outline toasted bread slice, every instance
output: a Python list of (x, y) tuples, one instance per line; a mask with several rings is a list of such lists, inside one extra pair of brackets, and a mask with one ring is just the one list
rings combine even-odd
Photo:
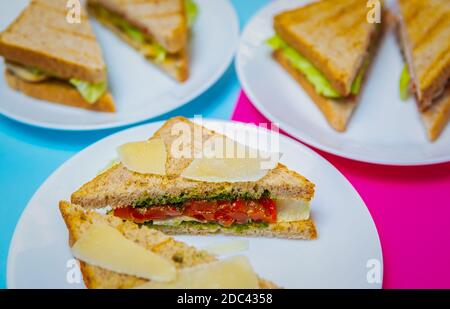
[(170, 235), (203, 235), (220, 234), (236, 236), (257, 237), (266, 237), (288, 239), (313, 240), (317, 238), (317, 233), (315, 225), (313, 221), (310, 219), (306, 220), (293, 222), (282, 222), (271, 224), (240, 227), (225, 227), (218, 224), (201, 224), (189, 222), (183, 222), (180, 224), (175, 226), (159, 225), (152, 225), (151, 227)]
[(13, 89), (21, 92), (27, 95), (38, 99), (60, 104), (101, 112), (115, 112), (116, 110), (112, 96), (108, 93), (104, 94), (98, 101), (93, 104), (87, 103), (77, 90), (72, 86), (66, 82), (54, 79), (37, 83), (28, 82), (10, 72), (9, 70), (5, 70), (5, 79), (8, 85)]
[(100, 6), (119, 15), (130, 23), (138, 28), (148, 35), (165, 48), (170, 53), (178, 53), (185, 49), (188, 41), (188, 27), (186, 14), (184, 0), (145, 0), (141, 1), (129, 0), (88, 0), (89, 6)]
[(189, 77), (189, 59), (188, 50), (187, 46), (183, 47), (178, 53), (172, 54), (167, 54), (165, 61), (158, 61), (153, 58), (147, 56), (145, 50), (144, 44), (131, 39), (122, 31), (115, 26), (112, 22), (105, 18), (102, 18), (98, 12), (95, 5), (93, 6), (88, 6), (89, 13), (95, 17), (103, 25), (115, 33), (118, 37), (131, 46), (139, 52), (150, 61), (177, 81), (182, 82), (186, 81)]
[[(149, 250), (174, 262), (177, 268), (185, 268), (212, 262), (217, 259), (208, 253), (194, 248), (165, 235), (159, 231), (145, 227), (141, 227), (134, 223), (122, 220), (113, 216), (100, 214), (92, 211), (86, 211), (80, 207), (61, 200), (59, 207), (69, 232), (69, 245), (72, 247), (75, 242), (81, 237), (92, 224), (97, 223), (107, 224), (118, 230), (128, 239)], [(147, 282), (146, 280), (133, 276), (122, 274), (108, 270), (80, 261), (80, 266), (84, 281), (87, 288), (94, 289), (106, 288), (111, 289), (134, 288)], [(279, 288), (273, 283), (263, 279), (259, 279), (260, 288), (266, 289)]]
[(404, 55), (408, 64), (409, 70), (415, 86), (415, 93), (419, 107), (423, 111), (432, 105), (435, 98), (440, 97), (444, 90), (450, 77), (450, 1), (446, 0), (433, 0), (429, 1), (413, 0), (398, 0), (400, 10), (399, 23), (399, 34)]
[(62, 79), (69, 79), (74, 78), (92, 83), (103, 82), (106, 78), (106, 68), (100, 48), (87, 17), (85, 10), (81, 11), (81, 23), (68, 23), (67, 18), (67, 1), (59, 0), (33, 0), (21, 14), (0, 36), (0, 54), (7, 60), (31, 67), (36, 68)]
[(121, 164), (116, 165), (104, 172), (72, 194), (71, 202), (89, 208), (98, 208), (109, 206), (114, 208), (133, 205), (135, 201), (147, 196), (154, 198), (165, 198), (169, 196), (176, 197), (187, 194), (193, 199), (201, 199), (222, 194), (240, 193), (255, 196), (260, 196), (267, 190), (275, 199), (279, 197), (287, 199), (310, 201), (314, 194), (314, 184), (295, 172), (280, 164), (263, 178), (257, 182), (219, 183), (211, 183), (189, 180), (179, 176), (193, 160), (194, 153), (199, 145), (193, 143), (193, 138), (196, 132), (202, 132), (202, 142), (204, 143), (213, 136), (223, 136), (194, 123), (183, 117), (177, 117), (169, 120), (153, 135), (152, 139), (162, 139), (166, 145), (166, 149), (172, 149), (172, 144), (180, 138), (180, 133), (176, 129), (181, 128), (191, 131), (192, 142), (189, 146), (192, 154), (191, 158), (174, 158), (169, 150), (166, 165), (167, 176), (147, 175), (131, 172)]
[(320, 71), (325, 75), (332, 85), (344, 98), (351, 94), (351, 86), (364, 62), (373, 39), (377, 32), (377, 24), (367, 22), (367, 0), (337, 0), (335, 1), (318, 1), (297, 9), (281, 13), (274, 18), (274, 26), (277, 33), (285, 41), (305, 57)]
[(433, 104), (426, 110), (421, 112), (421, 116), (426, 128), (428, 137), (432, 141), (437, 140), (445, 128), (449, 121), (450, 115), (450, 83), (446, 88), (444, 92), (438, 99), (434, 100)]

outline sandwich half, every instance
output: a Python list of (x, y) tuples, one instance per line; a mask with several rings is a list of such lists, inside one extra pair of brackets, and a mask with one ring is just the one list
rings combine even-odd
[(398, 35), (399, 41), (407, 64), (402, 74), (400, 85), (401, 98), (407, 98), (410, 92), (415, 95), (419, 112), (424, 123), (429, 138), (432, 142), (438, 138), (447, 124), (450, 116), (450, 84), (449, 80), (450, 74), (450, 1), (444, 0), (421, 1), (417, 0), (399, 0)]
[[(174, 264), (178, 270), (200, 266), (217, 261), (216, 257), (205, 251), (198, 250), (174, 239), (156, 230), (143, 227), (128, 221), (124, 221), (112, 215), (102, 214), (92, 211), (88, 211), (78, 206), (62, 201), (59, 206), (60, 211), (69, 232), (69, 245), (71, 247), (86, 234), (93, 225), (106, 225), (113, 228), (118, 231), (128, 240), (133, 242), (139, 246), (154, 253), (159, 256)], [(99, 263), (88, 263), (80, 260), (80, 267), (86, 287), (90, 289), (120, 289), (137, 288), (149, 282), (147, 280), (137, 276), (115, 271), (98, 266)], [(278, 288), (275, 284), (269, 281), (259, 278), (258, 283), (259, 287), (265, 289)]]
[(195, 18), (197, 8), (193, 0), (146, 0), (142, 1), (126, 0), (88, 0), (88, 9), (90, 13), (122, 39), (138, 51), (145, 57), (177, 81), (184, 82), (189, 78), (189, 27)]
[(87, 18), (86, 12), (82, 9), (81, 14), (81, 22), (72, 24), (67, 21), (66, 0), (33, 0), (23, 11), (20, 15), (4, 32), (0, 33), (0, 55), (4, 57), (6, 66), (5, 77), (7, 83), (12, 88), (34, 98), (96, 111), (109, 112), (115, 112), (114, 100), (108, 91), (107, 73), (101, 50)]
[(368, 23), (367, 18), (367, 0), (325, 0), (315, 2), (300, 8), (280, 13), (274, 17), (274, 27), (276, 35), (267, 41), (273, 50), (273, 56), (304, 89), (324, 115), (331, 126), (338, 131), (345, 131), (352, 115), (357, 105), (383, 30), (384, 15), (380, 23)]
[[(149, 226), (169, 234), (183, 234), (200, 235), (220, 233), (229, 235), (258, 236), (298, 239), (315, 239), (317, 235), (316, 228), (310, 214), (310, 202), (314, 194), (314, 184), (299, 174), (278, 163), (261, 178), (256, 180), (244, 180), (235, 182), (223, 181), (200, 181), (185, 177), (185, 173), (193, 162), (197, 147), (202, 146), (212, 138), (230, 139), (181, 117), (169, 119), (154, 135), (149, 141), (162, 141), (167, 152), (165, 163), (166, 175), (144, 174), (131, 171), (121, 162), (114, 165), (72, 194), (70, 202), (90, 209), (110, 207), (115, 216)], [(177, 130), (181, 127), (185, 129), (193, 139), (187, 146), (189, 156), (179, 157), (172, 154), (170, 150), (177, 147), (181, 136)], [(201, 136), (202, 143), (195, 141), (194, 136)]]

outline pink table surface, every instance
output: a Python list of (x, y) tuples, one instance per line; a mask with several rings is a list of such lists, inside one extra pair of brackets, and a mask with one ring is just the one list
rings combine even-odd
[[(380, 238), (383, 252), (384, 268), (383, 288), (450, 288), (450, 163), (431, 166), (415, 167), (395, 167), (367, 164), (338, 157), (313, 148), (346, 176), (364, 200), (375, 222)], [(235, 109), (232, 119), (238, 121), (257, 124), (270, 122), (252, 105), (246, 95), (242, 93)]]

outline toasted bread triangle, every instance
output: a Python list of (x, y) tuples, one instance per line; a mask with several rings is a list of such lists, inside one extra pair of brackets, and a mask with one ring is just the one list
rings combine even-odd
[(142, 43), (133, 40), (128, 37), (124, 32), (119, 29), (112, 23), (106, 19), (98, 15), (96, 9), (90, 8), (89, 10), (90, 14), (94, 16), (98, 19), (100, 23), (109, 29), (113, 32), (122, 40), (131, 46), (139, 52), (156, 66), (167, 74), (174, 79), (180, 82), (186, 81), (189, 77), (190, 66), (189, 65), (189, 58), (188, 47), (186, 46), (179, 52), (175, 54), (167, 54), (165, 61), (158, 61), (145, 55), (145, 48)]
[(377, 32), (377, 24), (367, 22), (367, 16), (369, 11), (366, 0), (337, 0), (333, 1), (318, 1), (297, 9), (281, 13), (275, 17), (274, 22), (275, 30), (283, 39), (311, 62), (323, 73), (338, 92), (344, 97), (348, 96), (351, 92), (351, 86), (361, 67), (368, 53), (372, 40)]
[(415, 85), (416, 95), (420, 110), (424, 110), (434, 103), (434, 99), (440, 95), (444, 90), (450, 77), (450, 1), (446, 0), (432, 0), (428, 1), (416, 0), (399, 0), (400, 17), (399, 18), (399, 32), (403, 50), (412, 77)]
[(100, 48), (83, 7), (81, 9), (81, 23), (68, 23), (67, 18), (67, 1), (61, 0), (33, 0), (23, 11), (19, 17), (0, 35), (0, 54), (7, 60), (42, 70), (62, 79), (68, 79), (73, 78), (94, 83), (104, 81), (106, 77), (106, 68)]
[[(126, 222), (111, 215), (100, 214), (92, 211), (86, 211), (80, 207), (61, 200), (59, 207), (61, 213), (64, 219), (69, 233), (69, 245), (72, 246), (92, 224), (97, 223), (107, 224), (121, 232), (126, 238), (151, 251), (174, 262), (177, 268), (185, 268), (216, 261), (215, 257), (204, 251), (198, 250), (174, 239), (156, 230), (151, 229), (144, 226), (140, 227), (132, 222)], [(133, 276), (118, 273), (80, 261), (80, 266), (86, 288), (99, 289), (103, 288), (116, 289), (134, 288), (147, 282), (146, 280)], [(273, 283), (263, 279), (259, 279), (260, 288), (269, 289), (278, 287)]]
[[(138, 3), (134, 1), (120, 1), (89, 0), (89, 10), (90, 14), (96, 17), (101, 23), (112, 31), (120, 38), (139, 52), (160, 69), (179, 82), (185, 82), (189, 77), (190, 70), (189, 61), (189, 54), (187, 41), (188, 35), (188, 31), (184, 9), (184, 0), (170, 0), (162, 2), (147, 0)], [(104, 18), (98, 13), (99, 7), (104, 7), (125, 19), (132, 24), (141, 29), (146, 29), (146, 33), (170, 52), (162, 62), (147, 56), (145, 50), (145, 44), (132, 39), (108, 19)], [(173, 21), (174, 17), (178, 22)]]
[(292, 199), (310, 201), (314, 193), (314, 185), (304, 177), (280, 164), (263, 178), (257, 182), (219, 183), (208, 183), (186, 179), (179, 176), (192, 161), (194, 153), (200, 144), (194, 142), (194, 136), (200, 132), (203, 144), (213, 136), (224, 136), (194, 123), (183, 117), (177, 117), (169, 120), (153, 135), (152, 139), (158, 138), (164, 141), (167, 149), (171, 149), (173, 144), (179, 140), (181, 132), (176, 129), (189, 130), (192, 139), (188, 147), (192, 154), (191, 158), (174, 158), (169, 150), (166, 166), (167, 176), (137, 174), (130, 171), (120, 164), (114, 166), (84, 185), (71, 196), (71, 202), (88, 208), (99, 208), (107, 206), (116, 207), (122, 207), (132, 205), (144, 197), (158, 198), (175, 197), (190, 195), (193, 199), (202, 199), (223, 194), (249, 194), (253, 196), (260, 196), (267, 191), (275, 198)]
[(377, 31), (375, 36), (372, 38), (366, 57), (369, 61), (369, 65), (362, 80), (362, 85), (358, 95), (351, 95), (338, 99), (327, 98), (317, 93), (314, 86), (308, 81), (305, 75), (295, 68), (285, 56), (283, 52), (279, 50), (273, 52), (273, 57), (302, 87), (323, 114), (332, 128), (339, 132), (343, 132), (347, 130), (348, 125), (359, 103), (367, 80), (369, 76), (371, 67), (376, 54), (379, 43), (385, 33), (396, 24), (394, 16), (383, 10), (383, 21), (381, 25), (381, 29)]
[(186, 47), (188, 40), (188, 27), (186, 14), (184, 0), (167, 0), (163, 1), (157, 0), (143, 0), (139, 1), (133, 0), (89, 0), (89, 5), (99, 5), (117, 14), (146, 33), (171, 53), (179, 53)]

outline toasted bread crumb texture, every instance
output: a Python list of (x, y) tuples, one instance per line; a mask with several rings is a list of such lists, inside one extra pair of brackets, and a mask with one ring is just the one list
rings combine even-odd
[[(193, 267), (194, 266), (215, 261), (215, 257), (204, 251), (198, 250), (174, 239), (156, 230), (148, 228), (144, 226), (140, 227), (134, 223), (122, 220), (110, 215), (104, 215), (91, 211), (84, 211), (81, 207), (62, 201), (59, 206), (61, 212), (69, 232), (69, 243), (71, 247), (86, 231), (93, 223), (102, 223), (107, 224), (117, 229), (128, 239), (147, 249), (172, 261), (179, 268)], [(147, 281), (137, 277), (121, 274), (82, 262), (80, 262), (81, 269), (85, 285), (89, 288), (133, 288), (145, 283)], [(260, 288), (277, 288), (277, 286), (271, 282), (266, 280), (260, 279)]]
[(424, 109), (428, 107), (433, 103), (433, 99), (443, 92), (450, 77), (450, 1), (446, 0), (431, 0), (427, 1), (417, 0), (399, 0), (400, 16), (400, 31), (404, 52), (409, 63), (410, 69), (416, 85), (417, 96), (420, 108)]
[(101, 112), (115, 112), (116, 108), (111, 94), (107, 93), (102, 96), (98, 101), (93, 104), (87, 103), (77, 90), (68, 83), (56, 80), (52, 80), (36, 83), (27, 82), (7, 70), (5, 72), (5, 80), (12, 89), (19, 91), (31, 97), (38, 99), (60, 104)]
[(67, 1), (61, 0), (33, 0), (24, 10), (21, 14), (5, 31), (0, 34), (0, 53), (5, 59), (42, 70), (63, 79), (74, 78), (94, 83), (104, 81), (106, 77), (106, 71), (100, 48), (83, 7), (80, 23), (67, 23)]
[(177, 53), (184, 49), (188, 40), (188, 30), (187, 19), (185, 9), (184, 0), (148, 0), (144, 1), (128, 0), (89, 0), (89, 5), (99, 5), (121, 16), (151, 37), (165, 48), (169, 53)]
[(161, 226), (151, 226), (167, 234), (180, 235), (180, 234), (195, 235), (208, 235), (220, 233), (221, 234), (237, 236), (264, 237), (268, 237), (288, 239), (295, 239), (312, 240), (317, 238), (317, 232), (313, 220), (305, 220), (303, 221), (278, 223), (265, 226), (235, 228), (231, 227), (228, 228), (223, 226), (212, 224), (192, 224), (188, 221), (176, 226), (169, 226), (159, 225)]
[(317, 1), (303, 7), (281, 13), (274, 18), (274, 26), (276, 31), (282, 38), (310, 61), (323, 73), (338, 92), (344, 97), (350, 95), (352, 84), (360, 69), (367, 54), (371, 41), (377, 30), (377, 24), (372, 24), (367, 21), (367, 0), (335, 0), (331, 1)]
[[(171, 155), (171, 147), (179, 138), (181, 132), (190, 132), (192, 139), (187, 145), (193, 154), (198, 149), (200, 144), (193, 144), (194, 132), (201, 132), (204, 142), (212, 136), (223, 136), (193, 123), (187, 119), (180, 117), (169, 119), (151, 138), (160, 138), (165, 142), (168, 153), (168, 159), (166, 165), (166, 171), (168, 176), (146, 175), (135, 173), (128, 170), (121, 164), (116, 165), (98, 176), (90, 182), (84, 185), (71, 196), (72, 203), (91, 208), (98, 208), (107, 206), (116, 207), (122, 207), (132, 205), (143, 197), (177, 197), (184, 194), (202, 196), (245, 193), (258, 196), (267, 190), (273, 198), (281, 197), (287, 199), (299, 199), (310, 201), (314, 194), (314, 184), (295, 172), (280, 164), (263, 178), (257, 182), (223, 183), (209, 183), (189, 180), (179, 177), (180, 173), (192, 162), (193, 158), (176, 158)], [(185, 131), (178, 131), (180, 128)]]

